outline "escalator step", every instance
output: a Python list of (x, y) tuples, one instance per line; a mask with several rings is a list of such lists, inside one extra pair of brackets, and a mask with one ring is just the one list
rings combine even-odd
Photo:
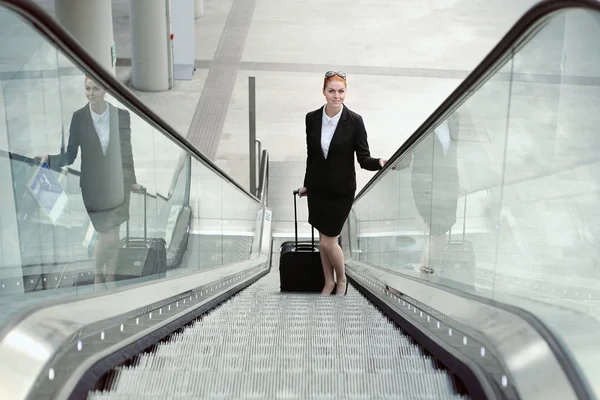
[(115, 368), (103, 391), (90, 392), (88, 399), (247, 399), (460, 399), (452, 375), (437, 367), (435, 362), (354, 289), (350, 287), (346, 297), (279, 293), (279, 275), (274, 271), (188, 326), (157, 344), (151, 352), (140, 354), (132, 366)]
[(240, 355), (228, 355), (217, 358), (210, 356), (201, 356), (173, 357), (144, 355), (136, 366), (148, 370), (177, 370), (184, 369), (192, 371), (218, 371), (237, 370), (250, 372), (255, 371), (262, 371), (266, 372), (272, 370), (287, 369), (297, 371), (341, 370), (345, 368), (348, 372), (361, 371), (369, 372), (378, 371), (394, 371), (398, 372), (429, 371), (434, 365), (431, 360), (418, 356), (403, 357), (399, 362), (395, 356), (374, 356), (370, 354), (367, 358), (356, 354), (347, 358), (333, 358), (329, 356), (315, 356), (310, 358), (300, 357), (295, 357), (287, 355), (274, 357), (259, 355), (254, 355), (251, 359), (238, 357)]

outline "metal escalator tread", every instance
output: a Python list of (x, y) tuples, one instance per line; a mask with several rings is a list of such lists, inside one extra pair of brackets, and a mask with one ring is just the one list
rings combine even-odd
[(154, 346), (152, 352), (139, 355), (133, 366), (119, 367), (113, 371), (105, 390), (89, 392), (88, 399), (379, 399), (461, 399), (452, 376), (445, 371), (436, 367), (435, 362), (354, 289), (350, 287), (346, 297), (293, 294), (279, 294), (279, 271), (274, 271), (184, 329)]

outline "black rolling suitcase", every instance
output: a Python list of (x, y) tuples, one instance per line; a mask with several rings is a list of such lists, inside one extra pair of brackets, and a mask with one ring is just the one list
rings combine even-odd
[(280, 288), (281, 292), (291, 292), (320, 293), (324, 285), (324, 278), (319, 250), (319, 243), (314, 240), (314, 228), (311, 227), (312, 238), (311, 242), (298, 242), (298, 226), (296, 197), (299, 191), (295, 190), (294, 194), (295, 234), (295, 240), (285, 242), (281, 245), (279, 270), (280, 274)]
[(115, 280), (120, 280), (129, 279), (161, 274), (165, 274), (167, 269), (166, 248), (166, 241), (162, 238), (147, 238), (147, 197), (145, 188), (142, 188), (140, 192), (143, 198), (143, 204), (144, 234), (143, 238), (137, 237), (134, 238), (130, 237), (129, 222), (129, 218), (126, 223), (126, 238), (122, 240), (122, 247), (119, 249)]

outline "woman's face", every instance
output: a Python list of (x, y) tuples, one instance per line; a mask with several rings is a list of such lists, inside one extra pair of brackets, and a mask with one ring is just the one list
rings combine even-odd
[(89, 102), (93, 105), (103, 102), (105, 97), (106, 91), (100, 87), (93, 81), (90, 79), (85, 79), (85, 93), (87, 98)]
[(327, 104), (335, 109), (339, 108), (344, 101), (346, 93), (346, 89), (344, 83), (338, 80), (332, 80), (328, 82), (326, 87), (323, 92), (327, 102)]

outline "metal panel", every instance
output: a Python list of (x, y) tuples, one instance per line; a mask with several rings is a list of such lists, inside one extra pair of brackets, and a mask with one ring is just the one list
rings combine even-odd
[(446, 317), (472, 328), (486, 338), (502, 359), (514, 382), (505, 382), (515, 386), (521, 398), (534, 399), (560, 398), (565, 400), (578, 398), (557, 357), (541, 334), (526, 321), (513, 313), (492, 306), (421, 282), (351, 260), (347, 265), (348, 274), (363, 283), (367, 280), (373, 282), (370, 289), (388, 297), (387, 303), (394, 308), (399, 308), (398, 295), (405, 295), (423, 304)]
[[(132, 316), (152, 311), (154, 306), (171, 303), (183, 295), (187, 296), (198, 288), (210, 286), (211, 290), (195, 304), (197, 306), (216, 297), (235, 286), (243, 286), (245, 282), (264, 272), (269, 266), (270, 250), (271, 221), (265, 221), (262, 232), (261, 254), (256, 258), (244, 262), (199, 273), (129, 287), (100, 295), (93, 295), (64, 304), (52, 305), (36, 310), (19, 321), (0, 340), (0, 357), (4, 362), (0, 364), (0, 399), (24, 399), (32, 395), (31, 390), (35, 386), (37, 390), (43, 390), (44, 383), (51, 383), (57, 373), (52, 369), (52, 365), (60, 361), (65, 346), (73, 342), (78, 346), (77, 339), (86, 329), (91, 329), (120, 317), (128, 319)], [(103, 355), (98, 352), (76, 358), (80, 365), (69, 365), (71, 372), (59, 398), (65, 398), (87, 368)], [(119, 347), (158, 328), (190, 311), (189, 307), (184, 310), (157, 322), (131, 337), (124, 337), (118, 341), (106, 340), (105, 348), (114, 351)], [(250, 270), (255, 271), (232, 284), (232, 278)]]

